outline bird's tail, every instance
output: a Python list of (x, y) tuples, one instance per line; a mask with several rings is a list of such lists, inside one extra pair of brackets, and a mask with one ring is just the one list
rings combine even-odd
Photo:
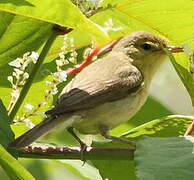
[(62, 124), (63, 122), (63, 127), (65, 128), (72, 125), (73, 119), (69, 118), (68, 120), (69, 114), (65, 114), (55, 118), (51, 117), (43, 121), (25, 133), (16, 139), (8, 145), (9, 147), (16, 148), (22, 148), (30, 144), (43, 135), (49, 132), (49, 131), (57, 126)]

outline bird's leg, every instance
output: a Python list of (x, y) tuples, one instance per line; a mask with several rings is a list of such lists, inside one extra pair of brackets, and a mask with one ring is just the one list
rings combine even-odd
[(101, 126), (100, 130), (100, 134), (106, 138), (109, 139), (116, 141), (117, 141), (127, 144), (131, 145), (135, 145), (135, 142), (133, 142), (129, 140), (123, 138), (115, 137), (117, 136), (112, 136), (109, 134), (109, 130), (106, 126), (102, 125), (104, 126)]
[(73, 127), (69, 127), (68, 129), (67, 127), (67, 131), (77, 140), (80, 145), (81, 149), (81, 154), (84, 154), (82, 153), (86, 150), (87, 146), (75, 133), (73, 129)]

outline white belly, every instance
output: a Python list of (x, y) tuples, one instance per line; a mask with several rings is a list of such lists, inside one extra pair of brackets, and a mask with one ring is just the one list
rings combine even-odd
[(148, 94), (146, 89), (142, 88), (138, 93), (131, 95), (130, 95), (126, 98), (116, 101), (103, 104), (91, 109), (86, 110), (84, 111), (76, 112), (76, 115), (80, 115), (80, 119), (75, 121), (73, 125), (78, 131), (84, 134), (95, 134), (99, 133), (99, 127), (103, 125), (105, 125), (110, 129), (111, 129), (123, 123), (128, 121), (132, 116), (134, 116), (141, 107), (145, 102), (147, 98)]

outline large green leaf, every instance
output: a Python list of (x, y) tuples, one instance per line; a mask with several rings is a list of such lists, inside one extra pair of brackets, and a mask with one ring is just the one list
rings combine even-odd
[(6, 151), (3, 147), (3, 146), (0, 145), (0, 164), (10, 178), (10, 179), (15, 180), (35, 180), (31, 174), (25, 169), (21, 166), (19, 162)]
[(170, 0), (172, 1), (164, 0), (163, 1), (157, 0), (146, 0), (142, 1), (132, 0), (121, 0), (111, 1), (107, 0), (109, 1), (104, 1), (102, 5), (105, 6), (112, 3), (113, 7), (101, 13), (96, 14), (92, 19), (95, 20), (95, 19), (101, 23), (102, 23), (109, 18), (112, 18), (114, 22), (120, 23), (121, 27), (123, 24), (123, 33), (127, 31), (144, 30), (152, 31), (153, 32), (158, 33), (164, 36), (172, 42), (177, 43), (181, 43), (193, 38), (192, 30), (194, 25), (193, 22), (193, 14), (194, 2), (191, 0)]
[(40, 20), (46, 22), (72, 28), (77, 28), (84, 31), (87, 31), (100, 37), (103, 39), (107, 39), (108, 38), (105, 32), (103, 32), (101, 28), (95, 24), (83, 15), (79, 9), (69, 0), (44, 0), (40, 1), (36, 0), (21, 0), (17, 1), (13, 0), (9, 0), (7, 1), (1, 1), (0, 4), (0, 10), (15, 14), (22, 15), (26, 17), (28, 17)]
[[(1, 24), (0, 29), (0, 45), (1, 43), (0, 50), (0, 67), (1, 67), (7, 63), (16, 59), (17, 57), (21, 57), (25, 52), (30, 51), (36, 51), (48, 37), (51, 31), (52, 26), (48, 23), (16, 15), (14, 15), (4, 12), (0, 11), (0, 20)], [(6, 73), (6, 69), (2, 68), (1, 72), (3, 75), (5, 71)], [(2, 79), (2, 75), (1, 77), (0, 79)]]
[(166, 179), (175, 180), (189, 180), (193, 179), (194, 173), (193, 169), (194, 167), (194, 154), (193, 150), (194, 146), (194, 137), (184, 137), (162, 138), (154, 138), (148, 137), (141, 140), (137, 145), (137, 149), (135, 153), (135, 161), (137, 166), (136, 168), (137, 172), (137, 176), (139, 180), (162, 180)]
[[(81, 12), (68, 0), (57, 0), (55, 1), (51, 0), (45, 1), (47, 0), (40, 1), (42, 2), (35, 0), (21, 0), (17, 1), (11, 0), (7, 0), (9, 1), (1, 1), (0, 6), (0, 10), (15, 14), (17, 14), (32, 18), (35, 18), (42, 21), (46, 21), (55, 24), (65, 25), (65, 26), (74, 28), (85, 21), (85, 18)], [(71, 17), (72, 21), (68, 21)]]
[[(123, 137), (138, 140), (137, 152), (135, 154), (135, 163), (137, 163), (137, 167), (138, 171), (136, 175), (141, 179), (143, 179), (145, 174), (145, 179), (150, 179), (147, 177), (151, 177), (154, 169), (156, 173), (153, 174), (153, 180), (159, 179), (160, 173), (158, 173), (162, 167), (166, 165), (167, 167), (162, 169), (162, 175), (163, 179), (166, 177), (172, 177), (169, 174), (171, 171), (175, 173), (173, 170), (174, 167), (173, 164), (176, 159), (174, 158), (175, 154), (179, 154), (181, 147), (182, 149), (181, 139), (176, 138), (179, 135), (183, 135), (189, 124), (193, 121), (193, 117), (189, 116), (173, 115), (151, 121), (135, 128), (126, 133)], [(165, 138), (152, 138), (148, 143), (149, 139), (145, 140), (146, 141), (140, 139), (144, 135), (155, 137), (165, 137)], [(163, 161), (161, 165), (161, 159), (169, 158), (167, 164)], [(185, 162), (181, 166), (186, 166)], [(169, 157), (172, 157), (172, 162), (170, 159)], [(150, 151), (151, 147), (154, 150)], [(149, 161), (144, 159), (149, 158)], [(168, 138), (166, 137), (173, 137), (175, 138)], [(185, 142), (185, 146), (188, 144)], [(151, 157), (149, 156), (153, 156), (153, 160)], [(150, 167), (152, 163), (152, 169)], [(160, 144), (161, 139), (163, 140)], [(169, 155), (168, 150), (171, 154)]]
[[(147, 136), (164, 137), (175, 137), (184, 133), (188, 125), (192, 122), (193, 118), (188, 116), (184, 116), (174, 115), (173, 116), (169, 116), (154, 120), (139, 126), (130, 130), (123, 135), (122, 138), (128, 138), (132, 141), (136, 141), (138, 142), (141, 137), (147, 135)], [(134, 161), (111, 161), (113, 162), (107, 161), (92, 161), (99, 170), (102, 176), (103, 177), (107, 177), (114, 180), (119, 179), (117, 178), (122, 177), (123, 180), (128, 179), (136, 179), (136, 176), (134, 171), (135, 167), (135, 165)], [(115, 142), (111, 141), (113, 142), (105, 143), (95, 143), (94, 141), (93, 145), (99, 147), (121, 147), (126, 146), (121, 143)]]

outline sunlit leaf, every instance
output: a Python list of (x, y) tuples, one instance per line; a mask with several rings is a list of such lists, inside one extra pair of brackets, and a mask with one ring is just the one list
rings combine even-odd
[(19, 15), (36, 19), (44, 22), (48, 22), (53, 24), (57, 24), (65, 27), (76, 28), (77, 28), (83, 31), (87, 31), (100, 37), (105, 40), (105, 39), (109, 39), (105, 32), (101, 28), (84, 16), (78, 8), (69, 0), (44, 0), (40, 1), (36, 0), (21, 0), (17, 1), (13, 0), (9, 0), (4, 2), (0, 2), (0, 10)]

